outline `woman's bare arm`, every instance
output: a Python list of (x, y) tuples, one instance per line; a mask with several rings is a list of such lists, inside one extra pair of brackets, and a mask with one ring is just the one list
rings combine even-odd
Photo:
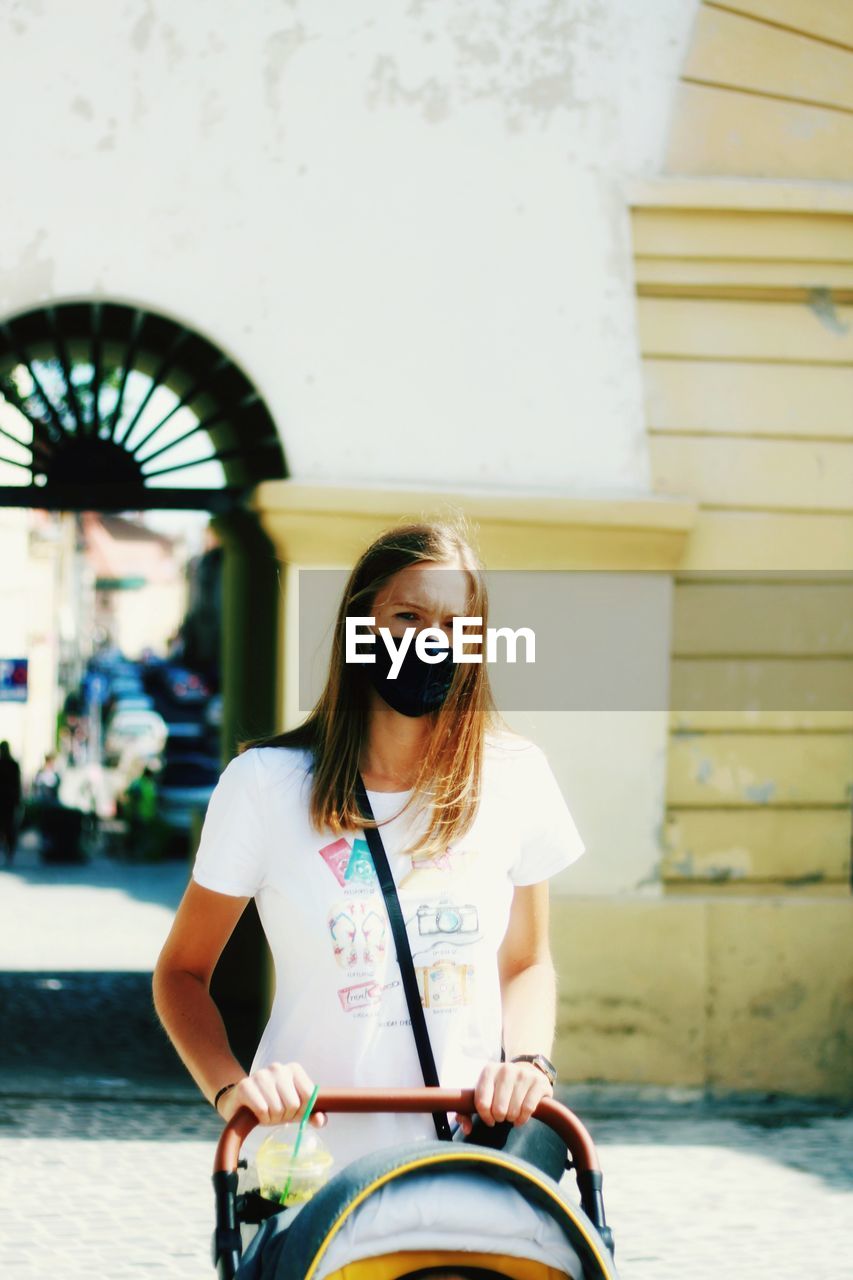
[[(507, 1120), (516, 1125), (526, 1123), (543, 1098), (553, 1096), (553, 1089), (546, 1075), (531, 1062), (512, 1063), (511, 1059), (521, 1053), (550, 1055), (554, 1036), (556, 1000), (556, 980), (548, 942), (548, 881), (515, 888), (508, 927), (498, 955), (505, 1045), (507, 1061), (487, 1063), (475, 1085), (475, 1102), (478, 1113), (488, 1125)], [(472, 1127), (470, 1118), (458, 1116), (463, 1132), (469, 1133)]]
[(551, 1055), (556, 1025), (556, 977), (549, 944), (549, 884), (547, 880), (539, 883), (515, 888), (508, 928), (499, 952), (499, 961), (506, 1059), (523, 1053)]
[(190, 881), (156, 965), (153, 980), (154, 1005), (159, 1018), (183, 1062), (205, 1096), (211, 1103), (221, 1087), (246, 1075), (246, 1071), (233, 1054), (219, 1010), (209, 993), (209, 985), (214, 968), (249, 899), (214, 892)]
[[(249, 1075), (231, 1050), (221, 1015), (209, 992), (210, 979), (222, 951), (249, 899), (213, 892), (191, 881), (179, 906), (173, 925), (156, 964), (153, 981), (154, 1004), (158, 1015), (177, 1052), (205, 1097), (212, 1103), (222, 1086), (235, 1084), (222, 1098), (218, 1111), (226, 1121), (242, 1106), (248, 1106), (263, 1124), (276, 1124), (290, 1121), (300, 1115), (313, 1090), (313, 1083), (300, 1063), (273, 1063)], [(324, 1113), (313, 1112), (310, 1123), (319, 1126), (327, 1122)]]

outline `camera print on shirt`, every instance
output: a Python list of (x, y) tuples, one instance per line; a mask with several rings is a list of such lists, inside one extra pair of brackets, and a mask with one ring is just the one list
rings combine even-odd
[(475, 995), (475, 967), (465, 960), (464, 948), (478, 943), (482, 937), (477, 906), (470, 902), (457, 903), (446, 894), (417, 906), (416, 919), (417, 940), (412, 943), (412, 951), (423, 1006), (438, 1012), (450, 1011), (471, 1004)]

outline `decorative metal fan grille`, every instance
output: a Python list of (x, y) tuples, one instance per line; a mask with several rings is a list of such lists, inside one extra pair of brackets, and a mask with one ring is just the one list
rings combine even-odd
[(227, 509), (249, 488), (261, 480), (286, 476), (285, 459), (273, 420), (256, 390), (236, 365), (207, 339), (163, 316), (114, 303), (72, 303), (31, 311), (0, 323), (0, 505), (138, 510), (153, 506)]

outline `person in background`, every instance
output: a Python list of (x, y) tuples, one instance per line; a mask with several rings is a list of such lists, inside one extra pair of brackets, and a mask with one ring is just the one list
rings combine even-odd
[(158, 795), (155, 771), (146, 765), (141, 774), (136, 777), (127, 788), (125, 813), (127, 820), (127, 856), (146, 857), (150, 851), (152, 842), (151, 838), (158, 811)]
[(5, 848), (5, 863), (11, 867), (16, 849), (22, 792), (20, 767), (17, 761), (12, 757), (8, 741), (3, 740), (0, 744), (0, 840)]
[(30, 801), (34, 824), (39, 833), (41, 844), (40, 855), (43, 862), (62, 860), (64, 852), (68, 851), (67, 831), (63, 828), (63, 812), (59, 795), (62, 780), (56, 754), (50, 752), (45, 755), (44, 760), (33, 779), (30, 790)]
[(61, 779), (56, 766), (56, 756), (52, 753), (48, 753), (33, 780), (31, 792), (33, 802), (39, 805), (58, 805)]

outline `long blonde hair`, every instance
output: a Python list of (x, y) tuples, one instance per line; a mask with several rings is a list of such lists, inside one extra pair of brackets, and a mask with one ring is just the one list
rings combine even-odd
[[(397, 572), (420, 561), (453, 567), (460, 563), (470, 582), (469, 616), (481, 617), (483, 634), (487, 625), (488, 601), (481, 562), (472, 547), (470, 531), (463, 516), (450, 519), (398, 524), (381, 533), (364, 551), (349, 575), (336, 617), (328, 676), (323, 693), (306, 719), (295, 728), (267, 738), (240, 743), (239, 751), (261, 746), (309, 748), (313, 761), (310, 818), (318, 832), (329, 828), (335, 833), (377, 825), (362, 817), (355, 796), (356, 779), (368, 729), (368, 681), (362, 665), (344, 662), (345, 621), (348, 616), (369, 616), (378, 590)], [(476, 815), (480, 795), (485, 734), (504, 725), (494, 701), (486, 663), (456, 663), (449, 691), (439, 710), (429, 713), (433, 728), (406, 808), (422, 797), (432, 804), (432, 820), (407, 852), (424, 856), (440, 852), (468, 831)]]

